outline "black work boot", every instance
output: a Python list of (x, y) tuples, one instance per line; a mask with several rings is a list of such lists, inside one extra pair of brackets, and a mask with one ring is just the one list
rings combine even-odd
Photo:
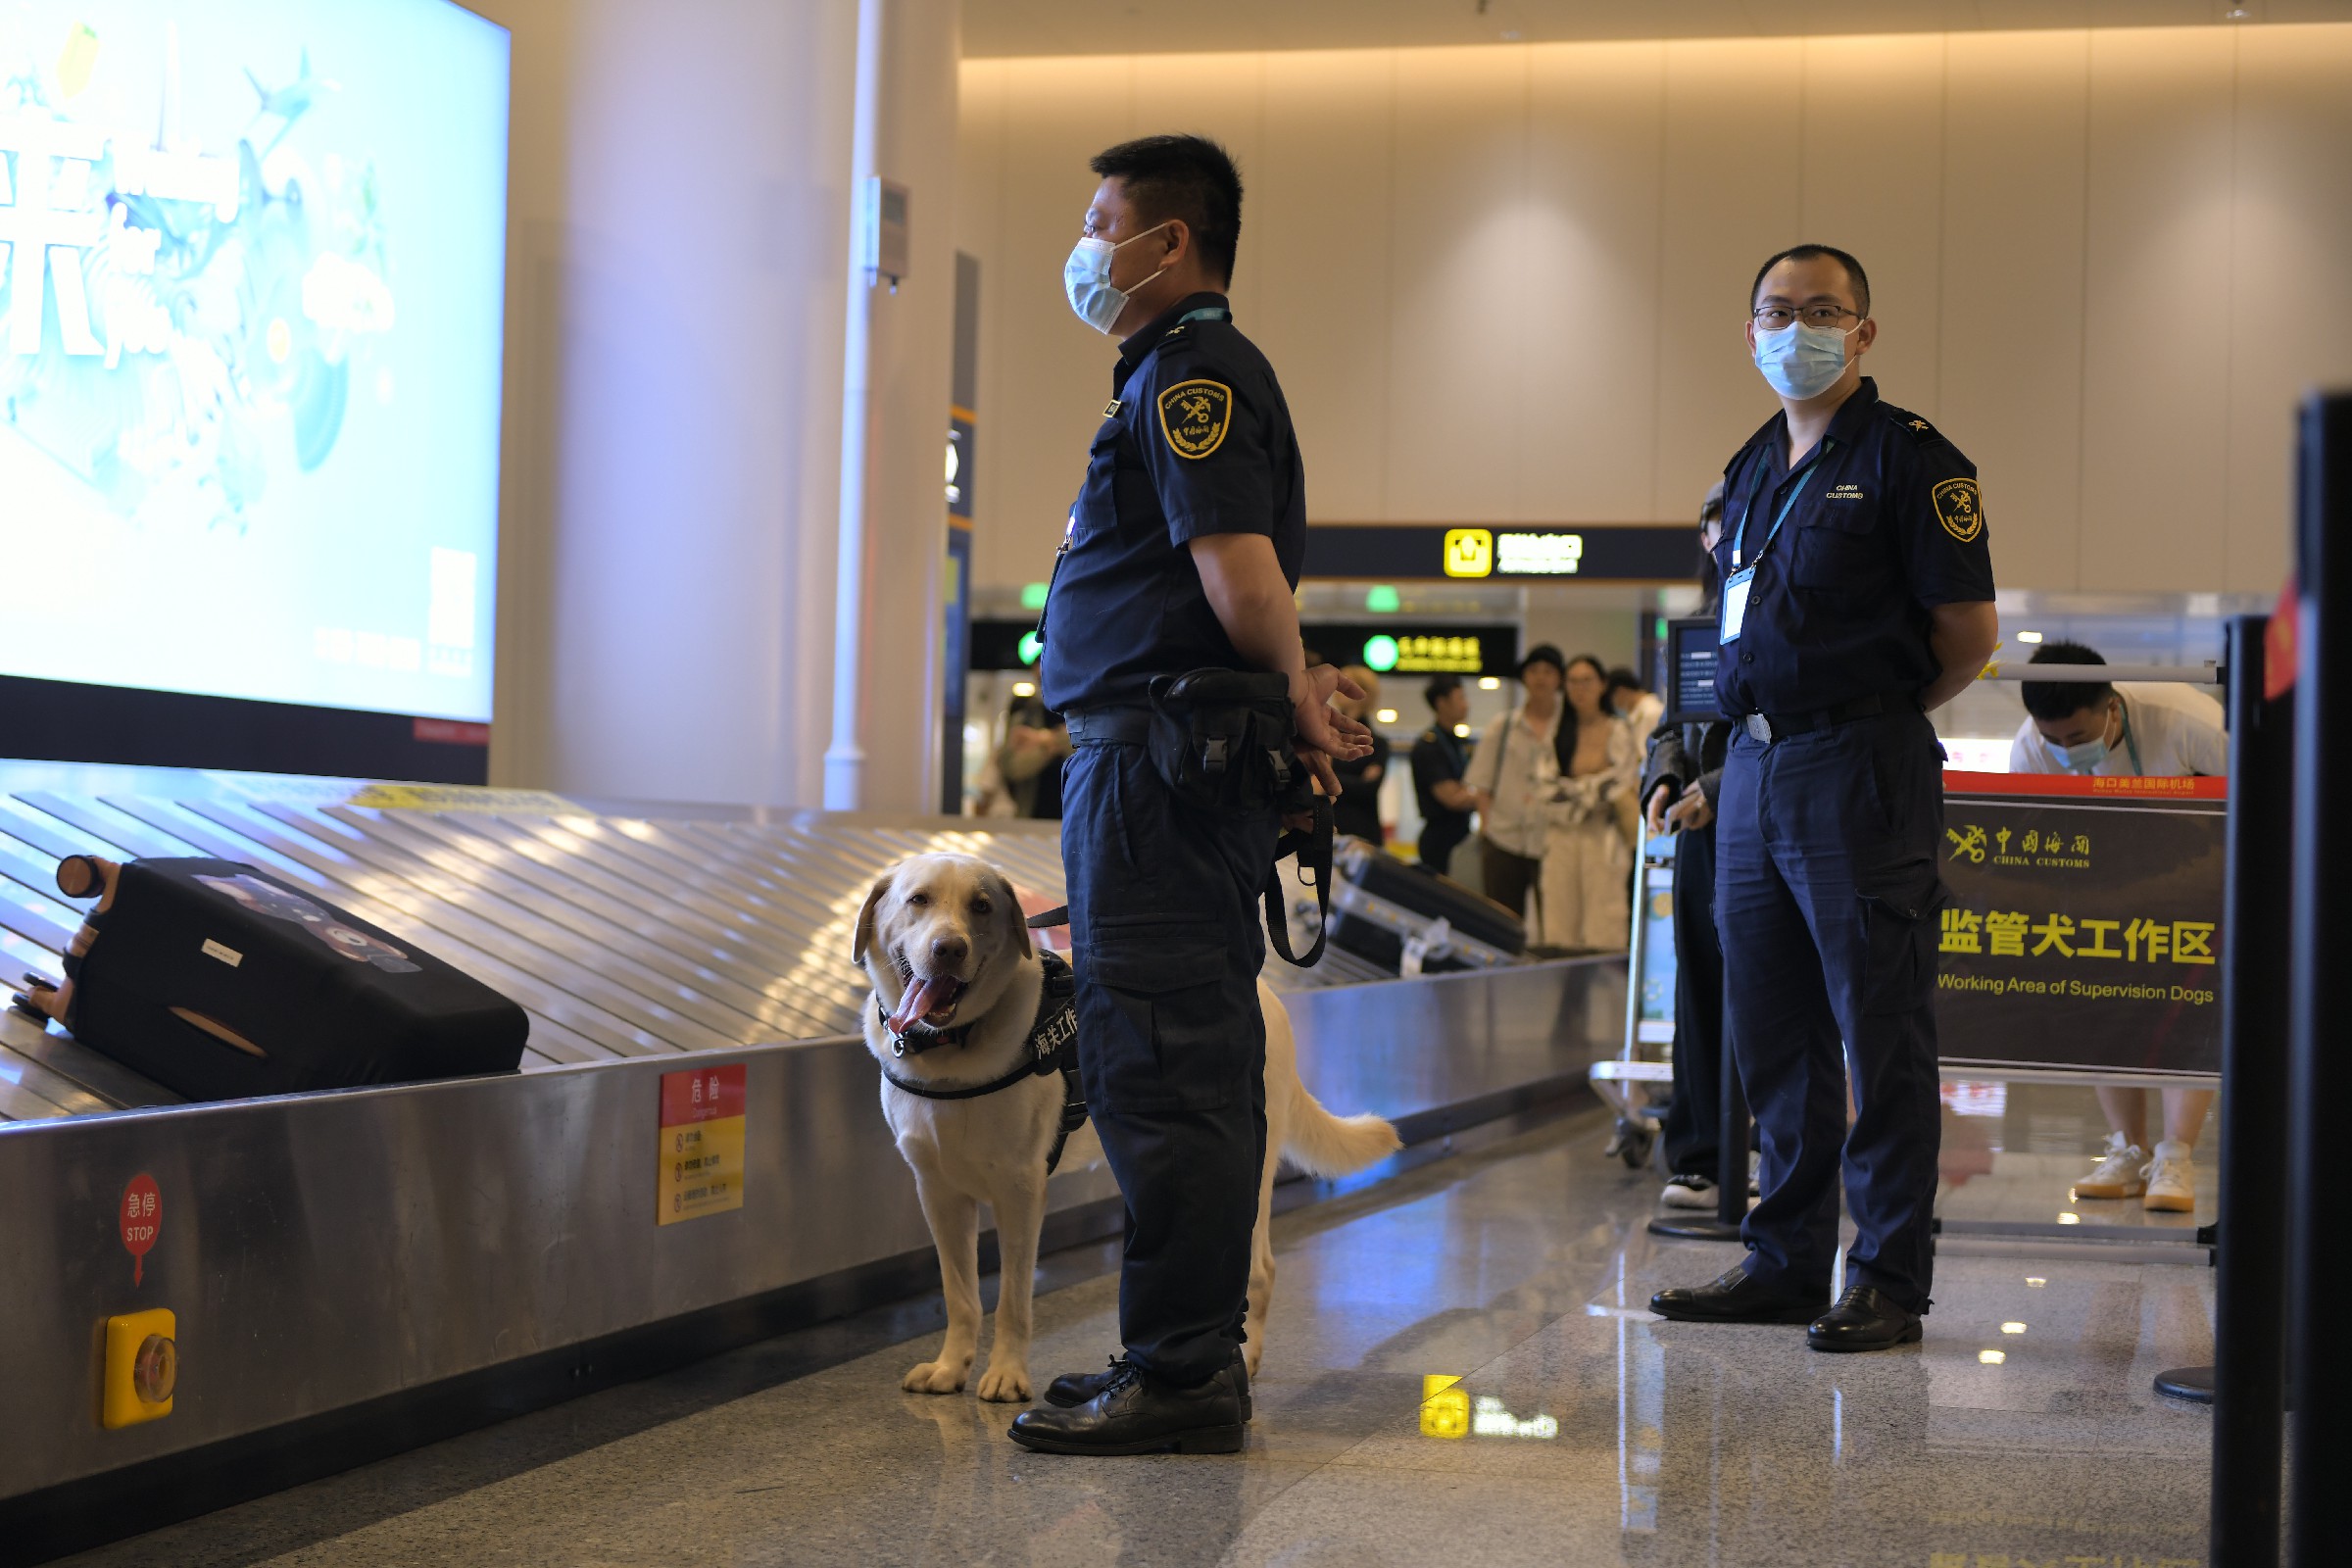
[(1236, 1384), (1239, 1365), (1229, 1366), (1201, 1384), (1188, 1389), (1154, 1378), (1129, 1360), (1116, 1359), (1100, 1391), (1084, 1402), (1070, 1407), (1035, 1406), (1018, 1414), (1008, 1433), (1014, 1441), (1036, 1451), (1087, 1455), (1122, 1455), (1173, 1451), (1181, 1453), (1233, 1453), (1243, 1449), (1246, 1430)]
[[(1093, 1374), (1075, 1373), (1058, 1375), (1048, 1387), (1043, 1397), (1048, 1404), (1065, 1409), (1085, 1403), (1101, 1393), (1117, 1374), (1124, 1361), (1122, 1357), (1110, 1357), (1107, 1371)], [(1247, 1422), (1252, 1418), (1252, 1406), (1245, 1358), (1238, 1349), (1230, 1368), (1238, 1391), (1242, 1421)]]

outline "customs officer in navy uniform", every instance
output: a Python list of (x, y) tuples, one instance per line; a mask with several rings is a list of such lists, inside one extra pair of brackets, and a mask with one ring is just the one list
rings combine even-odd
[(1252, 1231), (1265, 1147), (1263, 1018), (1255, 987), (1266, 950), (1256, 905), (1275, 857), (1281, 808), (1266, 799), (1207, 808), (1168, 776), (1164, 704), (1155, 716), (1154, 681), (1203, 670), (1256, 672), (1276, 727), (1333, 799), (1340, 791), (1331, 763), (1369, 752), (1368, 731), (1329, 710), (1335, 691), (1360, 697), (1330, 665), (1307, 672), (1294, 597), (1306, 546), (1303, 466), (1283, 395), (1268, 361), (1234, 323), (1226, 296), (1240, 226), (1241, 180), (1224, 150), (1198, 136), (1152, 136), (1115, 146), (1091, 161), (1100, 182), (1065, 270), (1065, 291), (1081, 318), (1123, 342), (1042, 620), (1044, 699), (1066, 717), (1074, 750), (1063, 770), (1063, 854), (1078, 966), (1077, 1000), (1085, 1095), (1127, 1208), (1119, 1317), (1126, 1353), (1105, 1373), (1062, 1376), (1011, 1428), (1016, 1442), (1056, 1452), (1229, 1451), (1241, 1447), (1249, 1396), (1240, 1353)]
[[(1935, 1015), (1942, 753), (1926, 714), (1967, 688), (1997, 643), (1994, 587), (1975, 467), (1931, 422), (1884, 402), (1858, 364), (1878, 335), (1863, 267), (1843, 251), (1807, 244), (1767, 261), (1751, 288), (1750, 353), (1784, 406), (1726, 467), (1718, 698), (1736, 726), (1719, 792), (1717, 905), (1733, 1048), (1760, 1134), (1760, 1200), (1743, 1224), (1746, 1260), (1706, 1286), (1658, 1292), (1652, 1309), (1673, 1319), (1806, 1323), (1815, 1349), (1872, 1350), (1919, 1339), (1930, 1297), (1939, 1124)], [(1837, 1250), (1840, 1158), (1847, 1202), (1858, 1232), (1835, 1307), (1828, 1301)], [(1847, 1129), (1848, 1073), (1856, 1113)]]

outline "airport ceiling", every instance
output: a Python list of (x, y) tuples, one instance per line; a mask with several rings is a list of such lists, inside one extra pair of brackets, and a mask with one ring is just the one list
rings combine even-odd
[(1867, 33), (2352, 21), (2351, 0), (965, 0), (962, 52), (969, 57), (1395, 47), (1526, 41), (1863, 34)]

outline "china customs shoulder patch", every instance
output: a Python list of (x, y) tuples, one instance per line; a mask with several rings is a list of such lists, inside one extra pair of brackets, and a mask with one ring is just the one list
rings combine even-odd
[(1204, 459), (1218, 449), (1229, 428), (1232, 411), (1232, 394), (1226, 385), (1207, 379), (1190, 379), (1167, 387), (1157, 398), (1157, 409), (1162, 430), (1171, 449), (1180, 457), (1194, 460)]
[(1932, 491), (1932, 500), (1937, 517), (1946, 532), (1959, 542), (1970, 543), (1978, 539), (1984, 525), (1978, 482), (1972, 478), (1953, 478), (1938, 482)]

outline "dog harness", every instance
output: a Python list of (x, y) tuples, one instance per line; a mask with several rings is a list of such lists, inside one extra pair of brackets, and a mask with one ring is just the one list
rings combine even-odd
[[(1088, 1112), (1078, 1066), (1074, 974), (1067, 960), (1054, 952), (1039, 950), (1044, 972), (1037, 1014), (1026, 1040), (1025, 1058), (1008, 1073), (982, 1085), (943, 1090), (909, 1082), (883, 1066), (884, 1080), (906, 1093), (929, 1100), (956, 1101), (980, 1098), (1004, 1090), (1029, 1077), (1061, 1073), (1065, 1097), (1058, 1125), (1046, 1164), (1049, 1176), (1055, 1170), (1070, 1136), (1086, 1122)], [(962, 1046), (978, 1023), (944, 1032), (924, 1031), (920, 1037), (894, 1036), (893, 1055), (919, 1054), (943, 1045)], [(887, 1016), (877, 996), (877, 1009)]]

